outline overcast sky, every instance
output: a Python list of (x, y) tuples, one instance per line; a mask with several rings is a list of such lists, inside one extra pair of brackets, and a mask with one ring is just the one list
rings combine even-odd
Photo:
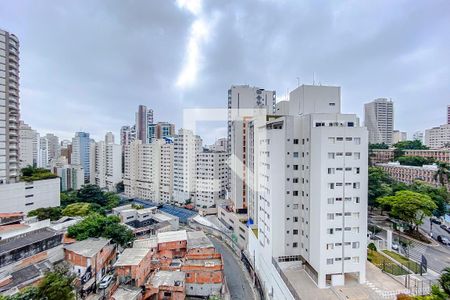
[[(248, 84), (276, 90), (279, 97), (285, 97), (287, 91), (297, 87), (297, 76), (301, 83), (311, 84), (315, 73), (316, 83), (342, 86), (343, 112), (356, 113), (362, 118), (363, 104), (377, 97), (393, 98), (395, 105), (395, 129), (412, 132), (446, 123), (446, 105), (450, 103), (450, 1), (319, 1), (189, 0), (179, 1), (159, 0), (145, 1), (103, 0), (68, 1), (0, 0), (0, 27), (18, 36), (21, 43), (21, 112), (23, 120), (42, 133), (51, 132), (68, 139), (76, 131), (83, 130), (100, 139), (108, 131), (118, 132), (121, 126), (134, 123), (134, 113), (140, 103), (154, 109), (155, 120), (175, 122), (178, 128), (182, 125), (183, 108), (225, 108), (227, 104), (227, 90), (231, 84)], [(225, 135), (225, 129), (218, 122), (202, 127), (198, 133), (208, 142)]]

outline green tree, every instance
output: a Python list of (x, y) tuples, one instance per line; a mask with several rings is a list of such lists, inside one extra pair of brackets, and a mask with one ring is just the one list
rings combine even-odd
[(413, 231), (418, 231), (418, 226), (423, 223), (423, 219), (427, 216), (431, 216), (433, 211), (438, 207), (428, 195), (426, 195), (411, 191), (399, 191), (393, 196), (382, 197), (377, 200), (380, 204), (389, 209), (392, 216), (407, 223)]
[(107, 209), (111, 210), (111, 209), (116, 207), (119, 206), (120, 202), (120, 198), (117, 194), (110, 192), (109, 192), (105, 194), (107, 200), (106, 207)]
[(443, 270), (442, 271), (439, 280), (440, 285), (444, 291), (449, 297), (450, 295), (450, 267), (448, 267)]
[(369, 144), (369, 150), (374, 149), (389, 149), (389, 146), (387, 144), (383, 143), (377, 143), (373, 144)]
[(47, 179), (56, 178), (57, 176), (58, 175), (52, 173), (50, 170), (42, 168), (37, 168), (32, 166), (28, 166), (26, 167), (21, 169), (22, 177), (21, 175), (21, 180), (29, 182), (32, 181)]
[(377, 204), (376, 199), (380, 197), (389, 196), (392, 192), (391, 186), (392, 180), (387, 173), (382, 170), (381, 168), (377, 167), (369, 167), (368, 172), (368, 203), (372, 210)]
[(39, 290), (37, 287), (31, 286), (24, 289), (18, 293), (10, 296), (0, 296), (0, 300), (32, 300), (39, 299)]
[(39, 299), (56, 300), (70, 300), (75, 299), (74, 287), (73, 283), (75, 277), (69, 273), (68, 267), (63, 266), (55, 266), (54, 270), (48, 272), (38, 286), (39, 294)]
[(104, 216), (96, 213), (92, 213), (80, 222), (68, 228), (68, 236), (76, 239), (77, 240), (82, 240), (86, 239), (90, 237), (103, 237), (112, 239), (116, 243), (125, 246), (132, 241), (133, 241), (134, 237), (132, 231), (128, 229), (124, 224), (120, 224), (120, 219), (116, 216)]
[(439, 183), (443, 186), (445, 186), (448, 181), (450, 177), (450, 166), (446, 163), (442, 162), (438, 162), (437, 164), (438, 168), (434, 176), (434, 179), (439, 181)]
[(91, 209), (91, 204), (89, 203), (78, 202), (78, 203), (69, 204), (66, 208), (63, 209), (62, 214), (66, 216), (85, 216), (89, 214)]
[(102, 206), (106, 206), (108, 200), (105, 194), (100, 188), (99, 186), (92, 184), (87, 184), (82, 187), (77, 193), (77, 197), (79, 200), (81, 202), (96, 203)]
[(52, 221), (59, 220), (62, 216), (62, 209), (59, 207), (48, 207), (46, 208), (40, 208), (30, 211), (28, 214), (29, 217), (37, 216), (37, 217), (39, 221), (47, 219), (49, 219)]
[(409, 190), (430, 196), (433, 201), (437, 207), (433, 212), (433, 216), (439, 217), (443, 216), (448, 212), (447, 207), (450, 198), (450, 194), (445, 187), (435, 187), (420, 181), (416, 181), (407, 187)]
[(77, 192), (75, 191), (68, 191), (64, 192), (61, 192), (60, 196), (61, 206), (65, 207), (66, 206), (73, 203), (82, 202), (78, 199), (77, 194)]
[(397, 160), (401, 165), (416, 166), (420, 166), (427, 165), (435, 163), (435, 160), (432, 158), (423, 157), (417, 156), (400, 156), (402, 157), (398, 157)]
[(421, 141), (417, 140), (409, 140), (407, 141), (401, 141), (393, 145), (396, 149), (405, 150), (425, 150), (430, 149), (425, 145), (423, 145)]

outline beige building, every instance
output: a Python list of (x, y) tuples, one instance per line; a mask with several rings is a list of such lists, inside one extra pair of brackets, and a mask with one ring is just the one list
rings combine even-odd
[(444, 147), (450, 145), (450, 124), (445, 124), (438, 127), (434, 127), (425, 131), (425, 145), (433, 149), (436, 149)]
[(421, 167), (415, 166), (411, 166), (401, 165), (397, 162), (391, 162), (384, 164), (378, 164), (377, 166), (383, 169), (387, 173), (394, 179), (403, 183), (410, 184), (417, 180), (419, 180), (431, 185), (435, 186), (439, 186), (440, 184), (439, 180), (434, 178), (438, 168), (436, 165), (425, 165)]
[(369, 143), (374, 144), (380, 143), (384, 143), (388, 145), (392, 145), (394, 118), (393, 101), (389, 100), (385, 98), (378, 98), (371, 102), (364, 105), (365, 112), (365, 116), (364, 123), (368, 130), (369, 134)]

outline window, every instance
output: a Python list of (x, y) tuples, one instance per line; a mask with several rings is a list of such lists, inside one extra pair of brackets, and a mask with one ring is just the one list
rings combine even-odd
[(350, 127), (354, 127), (354, 122), (348, 122), (347, 126)]
[(298, 247), (298, 243), (296, 242), (293, 243), (293, 248), (297, 248)]
[(328, 198), (328, 204), (334, 204), (334, 198)]
[(326, 243), (326, 248), (327, 250), (331, 250), (334, 249), (333, 244), (332, 243), (328, 243), (327, 245)]
[(342, 213), (336, 213), (336, 215), (335, 213), (336, 217), (341, 217), (342, 215)]
[(294, 158), (298, 158), (299, 157), (299, 153), (297, 152), (293, 152), (293, 156)]
[(355, 174), (360, 174), (360, 169), (361, 168), (357, 167), (355, 169)]
[(329, 143), (330, 143), (334, 144), (335, 142), (335, 138), (333, 137), (329, 137), (328, 139)]
[(360, 243), (358, 242), (353, 242), (352, 245), (353, 250), (354, 249), (358, 249), (360, 247)]
[(342, 198), (340, 197), (335, 198), (336, 201), (342, 201)]
[(359, 227), (353, 227), (352, 230), (353, 233), (359, 233)]
[(293, 139), (293, 144), (299, 144), (299, 140), (297, 139)]
[(361, 138), (357, 137), (356, 137), (353, 139), (354, 143), (359, 145), (361, 142)]
[(359, 218), (360, 214), (359, 212), (354, 212), (353, 215), (354, 218)]
[(332, 213), (328, 213), (327, 216), (327, 220), (334, 220), (334, 214)]
[(32, 194), (28, 195), (25, 195), (25, 198), (30, 198), (35, 196)]
[(298, 222), (298, 217), (296, 216), (293, 217), (293, 222)]
[(345, 227), (345, 229), (344, 227), (345, 231), (350, 231), (351, 229), (351, 227)]
[(333, 153), (329, 152), (328, 154), (328, 158), (331, 159), (335, 159), (335, 153)]
[(333, 234), (334, 232), (333, 228), (328, 228), (327, 231), (328, 234)]
[(355, 182), (354, 184), (353, 182), (353, 188), (355, 189), (359, 189), (360, 187), (360, 183), (359, 182)]
[(331, 102), (330, 101), (329, 106), (335, 106), (335, 102)]
[(335, 258), (335, 261), (341, 261), (343, 259), (339, 258)]
[(336, 156), (343, 156), (343, 153), (342, 152), (338, 152), (337, 151)]
[(298, 170), (298, 165), (293, 165), (293, 170)]
[(345, 140), (348, 141), (352, 141), (352, 137), (346, 137)]
[(354, 159), (359, 160), (360, 158), (360, 153), (359, 152), (355, 152), (354, 155)]
[(298, 204), (293, 204), (293, 209), (298, 209)]
[(345, 197), (345, 201), (350, 201), (353, 199), (350, 197)]
[(360, 203), (360, 197), (354, 197), (355, 204), (356, 203)]
[(293, 191), (293, 196), (298, 196), (299, 195), (298, 191)]
[(333, 258), (328, 258), (327, 261), (327, 265), (329, 265), (333, 264)]
[(333, 168), (328, 168), (328, 174), (335, 174), (335, 169)]
[(338, 247), (342, 246), (342, 243), (335, 243), (335, 246)]
[(353, 257), (352, 260), (352, 262), (357, 263), (359, 263), (359, 257)]
[(347, 152), (346, 151), (345, 156), (352, 156), (352, 153), (351, 152)]
[(293, 178), (292, 182), (294, 183), (298, 183), (298, 178)]
[(342, 228), (335, 228), (335, 232), (336, 230), (338, 232), (339, 230), (339, 232), (342, 231)]
[(298, 230), (296, 229), (293, 230), (293, 235), (298, 235)]
[(339, 141), (343, 141), (343, 137), (337, 137), (336, 140)]
[(328, 185), (329, 189), (334, 189), (334, 183), (329, 183)]

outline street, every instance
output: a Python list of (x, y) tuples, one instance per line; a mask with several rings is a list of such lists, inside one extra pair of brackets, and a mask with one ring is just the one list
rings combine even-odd
[(245, 271), (241, 266), (240, 262), (236, 256), (232, 252), (223, 242), (215, 238), (210, 236), (211, 240), (218, 252), (222, 254), (223, 259), (224, 263), (224, 271), (226, 278), (231, 297), (231, 299), (241, 300), (242, 299), (250, 300), (251, 299), (256, 299), (252, 288), (247, 276), (245, 276)]

